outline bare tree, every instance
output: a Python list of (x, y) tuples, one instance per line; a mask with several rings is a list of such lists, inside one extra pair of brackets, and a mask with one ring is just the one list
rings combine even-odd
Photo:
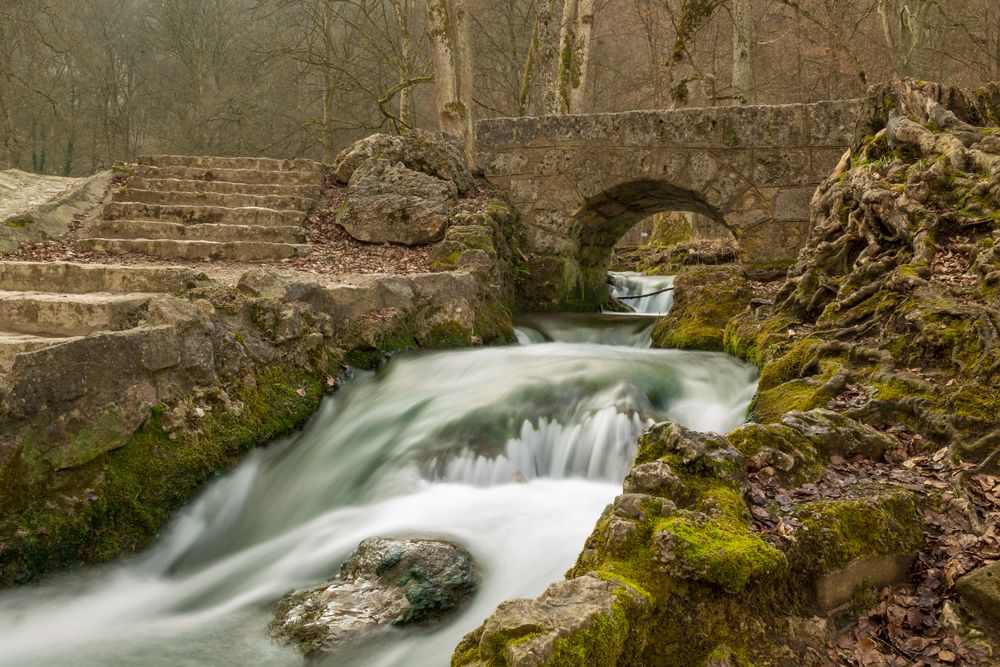
[(927, 36), (927, 18), (935, 0), (879, 0), (877, 6), (885, 40), (892, 62), (894, 73), (900, 76), (911, 76), (914, 72), (915, 66), (919, 51)]
[(733, 97), (737, 103), (746, 104), (753, 102), (753, 65), (752, 54), (753, 32), (753, 5), (752, 0), (732, 0), (733, 34)]
[(475, 147), (474, 138), (472, 60), (465, 0), (426, 0), (429, 20), (429, 34), (434, 55), (435, 79), (440, 130), (460, 139), (463, 143), (466, 159), (470, 166), (474, 164)]

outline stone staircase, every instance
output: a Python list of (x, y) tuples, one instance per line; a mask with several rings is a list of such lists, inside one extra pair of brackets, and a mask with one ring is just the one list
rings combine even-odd
[(115, 191), (111, 201), (105, 205), (99, 220), (86, 229), (87, 236), (76, 243), (81, 250), (111, 254), (136, 253), (173, 261), (204, 261), (211, 260), (256, 261), (290, 259), (307, 253), (305, 218), (321, 196), (324, 177), (322, 164), (306, 160), (280, 160), (260, 158), (178, 156), (147, 156), (139, 159), (138, 169), (128, 178), (127, 186)]
[(159, 294), (180, 292), (198, 284), (203, 278), (195, 270), (178, 267), (123, 267), (61, 263), (17, 262), (0, 262), (0, 378), (11, 369), (18, 355), (36, 352), (52, 347), (80, 342), (92, 334), (112, 332), (127, 332), (142, 333), (144, 319), (151, 301)]

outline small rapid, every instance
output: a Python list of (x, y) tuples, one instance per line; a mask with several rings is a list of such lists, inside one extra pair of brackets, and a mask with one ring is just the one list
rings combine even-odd
[[(505, 598), (535, 596), (570, 567), (603, 508), (617, 493), (634, 457), (638, 436), (649, 424), (669, 419), (695, 429), (725, 432), (741, 423), (756, 385), (755, 369), (723, 354), (649, 349), (649, 331), (655, 318), (638, 315), (526, 316), (518, 321), (519, 346), (400, 355), (376, 373), (360, 373), (320, 409), (300, 434), (252, 453), (240, 466), (211, 485), (170, 523), (152, 548), (133, 559), (48, 579), (43, 584), (0, 593), (0, 666), (289, 666), (305, 664), (296, 650), (276, 645), (265, 637), (272, 604), (289, 592), (330, 579), (362, 539), (374, 536), (430, 536), (451, 539), (467, 548), (481, 565), (485, 578), (476, 599), (456, 617), (443, 625), (399, 631), (373, 645), (331, 656), (324, 665), (447, 665), (452, 648)], [(630, 275), (624, 295), (648, 293), (664, 280)], [(663, 299), (632, 303), (656, 313), (670, 304)]]
[(665, 315), (669, 313), (673, 303), (673, 296), (674, 276), (648, 276), (635, 272), (614, 272), (609, 274), (610, 278), (612, 296), (619, 299), (626, 297), (640, 297), (638, 298), (626, 298), (625, 303), (633, 308), (635, 312), (650, 315)]

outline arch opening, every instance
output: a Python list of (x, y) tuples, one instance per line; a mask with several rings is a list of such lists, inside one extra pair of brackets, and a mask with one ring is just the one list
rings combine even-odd
[[(600, 305), (608, 301), (607, 274), (613, 253), (623, 237), (637, 229), (637, 239), (646, 242), (639, 245), (649, 245), (658, 216), (665, 221), (684, 220), (690, 230), (685, 238), (674, 238), (673, 242), (691, 239), (697, 225), (705, 237), (713, 236), (734, 241), (738, 244), (738, 239), (726, 222), (724, 215), (698, 194), (666, 182), (650, 180), (637, 180), (615, 186), (588, 200), (574, 216), (573, 222), (578, 243), (579, 280), (583, 301)], [(662, 238), (663, 245), (671, 245), (670, 239)], [(643, 232), (644, 225), (649, 230)]]

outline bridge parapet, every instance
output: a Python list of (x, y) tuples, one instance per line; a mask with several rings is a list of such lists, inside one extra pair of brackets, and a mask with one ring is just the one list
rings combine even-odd
[(730, 229), (739, 243), (744, 262), (775, 265), (794, 259), (809, 230), (809, 202), (818, 184), (832, 171), (851, 142), (860, 107), (857, 99), (797, 105), (724, 107), (570, 116), (483, 120), (477, 126), (479, 165), (488, 180), (506, 189), (524, 224), (534, 290), (523, 295), (530, 308), (594, 308), (606, 299), (605, 272), (611, 249), (620, 237), (638, 221), (654, 213), (671, 210), (692, 211), (708, 215)]

